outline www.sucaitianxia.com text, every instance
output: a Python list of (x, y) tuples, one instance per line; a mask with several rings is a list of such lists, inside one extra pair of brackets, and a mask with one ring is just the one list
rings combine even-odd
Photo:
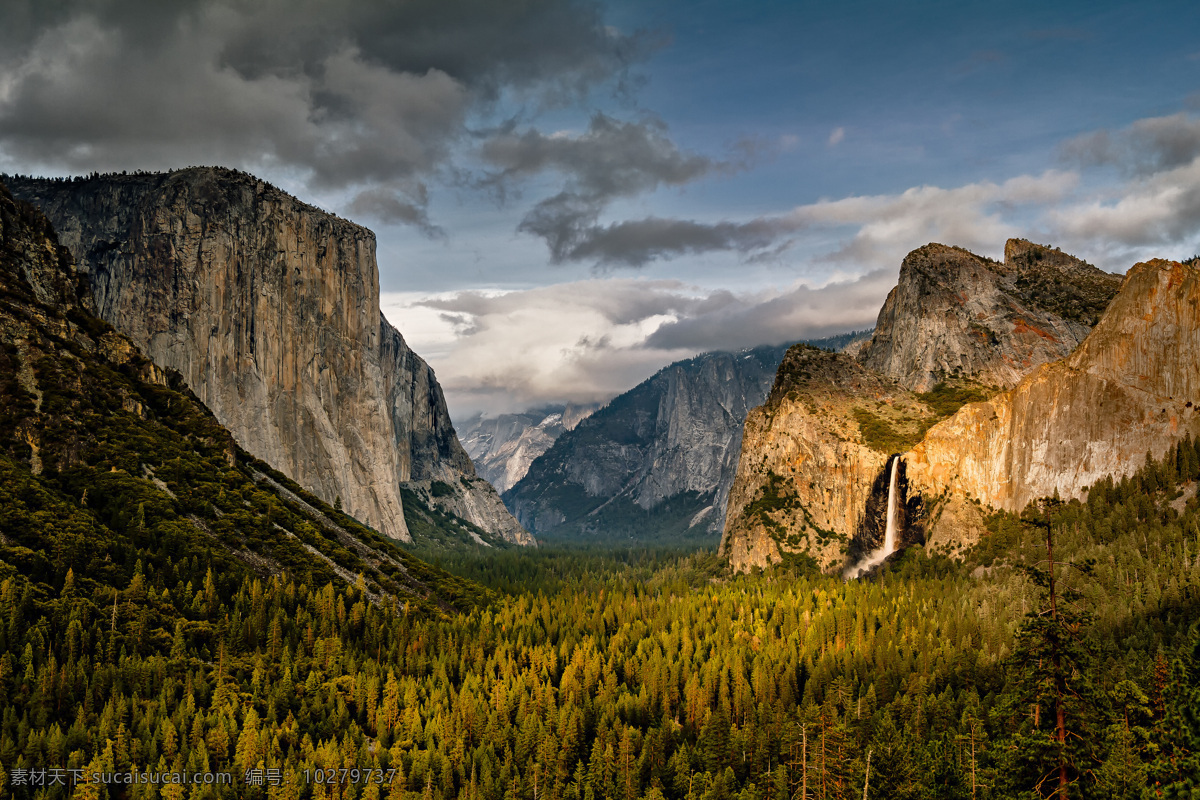
[[(100, 772), (83, 769), (41, 768), (18, 768), (9, 771), (7, 786), (11, 788), (22, 787), (48, 787), (57, 786), (72, 787), (83, 784), (120, 785), (207, 785), (226, 786), (235, 784), (235, 775), (227, 772), (197, 772), (175, 771), (166, 772), (134, 771)], [(363, 784), (390, 785), (398, 771), (394, 769), (317, 769), (303, 769), (291, 775), (305, 783), (328, 784)], [(242, 784), (256, 786), (279, 786), (292, 781), (280, 768), (251, 768), (242, 775)]]

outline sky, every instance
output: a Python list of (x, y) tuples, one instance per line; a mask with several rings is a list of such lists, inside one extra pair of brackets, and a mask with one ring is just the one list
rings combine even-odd
[(787, 342), (871, 326), (907, 252), (933, 240), (1001, 258), (1006, 238), (1017, 236), (1056, 246), (1116, 273), (1148, 257), (1186, 258), (1200, 251), (1200, 8), (1185, 2), (851, 2), (494, 0), (3, 0), (0, 4), (0, 171), (44, 176), (213, 164), (242, 168), (376, 232), (384, 314), (435, 368), (455, 419), (560, 403), (605, 401), (671, 362), (702, 351)]

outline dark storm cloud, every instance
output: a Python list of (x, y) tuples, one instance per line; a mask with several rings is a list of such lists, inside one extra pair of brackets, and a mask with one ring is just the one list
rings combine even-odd
[(218, 51), (220, 68), (231, 68), (248, 80), (285, 72), (319, 74), (325, 59), (350, 44), (369, 62), (395, 72), (421, 74), (435, 69), (469, 86), (495, 90), (507, 86), (581, 92), (616, 75), (656, 45), (646, 34), (623, 35), (604, 25), (600, 4), (583, 0), (526, 0), (520, 3), (477, 0), (175, 0), (168, 3), (143, 0), (75, 0), (40, 2), (15, 0), (0, 8), (0, 41), (10, 53), (34, 42), (43, 34), (86, 16), (105, 28), (123, 31), (128, 48), (156, 48), (183, 36), (202, 34), (213, 19), (222, 21)]
[(725, 165), (703, 156), (683, 153), (666, 135), (665, 126), (656, 121), (624, 122), (602, 114), (592, 116), (587, 132), (580, 135), (546, 134), (536, 130), (504, 133), (493, 136), (482, 145), (481, 156), (500, 170), (492, 179), (497, 181), (530, 176), (551, 168), (570, 177), (576, 194), (582, 197), (604, 200), (631, 195), (663, 185), (679, 185), (689, 182)]
[(759, 156), (756, 147), (743, 142), (736, 157), (725, 161), (681, 151), (666, 133), (665, 126), (655, 120), (627, 122), (596, 113), (583, 135), (546, 134), (536, 130), (502, 132), (487, 139), (481, 147), (481, 157), (496, 169), (483, 184), (502, 191), (509, 183), (551, 170), (566, 176), (565, 190), (538, 203), (521, 222), (518, 230), (545, 238), (554, 262), (593, 260), (600, 265), (638, 267), (660, 256), (714, 249), (749, 249), (765, 242), (750, 226), (728, 225), (715, 228), (685, 221), (649, 219), (608, 226), (597, 225), (600, 215), (612, 201), (669, 186), (680, 186), (716, 172), (729, 173), (746, 167)]
[[(733, 251), (748, 253), (770, 247), (779, 237), (798, 229), (793, 221), (780, 218), (762, 218), (743, 223), (723, 222), (708, 224), (687, 220), (667, 219), (654, 217), (605, 225), (577, 224), (580, 218), (554, 214), (555, 209), (545, 209), (540, 205), (522, 224), (522, 228), (546, 236), (556, 261), (591, 261), (604, 266), (641, 267), (653, 260), (714, 251)], [(585, 221), (595, 222), (593, 216)]]
[(654, 217), (599, 226), (587, 213), (588, 209), (563, 206), (542, 217), (535, 212), (522, 224), (547, 236), (557, 260), (592, 261), (601, 266), (641, 266), (656, 259), (718, 251), (738, 252), (748, 261), (773, 258), (788, 248), (798, 232), (814, 230), (858, 229), (836, 250), (821, 257), (825, 261), (861, 268), (893, 266), (911, 249), (931, 241), (952, 241), (968, 247), (986, 248), (1004, 240), (1011, 230), (1001, 217), (1008, 210), (1061, 201), (1076, 184), (1075, 174), (1049, 171), (1039, 176), (1019, 176), (999, 184), (986, 181), (948, 189), (931, 186), (913, 187), (899, 194), (849, 197), (798, 206), (786, 212), (737, 222), (721, 221), (710, 223)]
[(431, 237), (444, 237), (444, 231), (431, 223), (426, 212), (427, 192), (422, 185), (414, 194), (418, 199), (417, 203), (409, 202), (404, 196), (387, 189), (379, 188), (366, 190), (358, 193), (350, 203), (349, 209), (352, 214), (361, 215), (387, 223), (395, 223), (412, 225), (418, 227)]
[(895, 270), (876, 270), (850, 280), (831, 283), (818, 289), (800, 285), (777, 296), (766, 298), (740, 297), (727, 292), (714, 293), (696, 306), (691, 315), (664, 324), (646, 339), (645, 347), (670, 351), (682, 348), (697, 350), (728, 349), (733, 346), (748, 347), (763, 343), (777, 344), (801, 339), (818, 338), (855, 329), (864, 329), (873, 325), (883, 297), (895, 283)]
[(385, 219), (423, 221), (422, 178), (445, 166), (465, 132), (466, 116), (508, 91), (539, 106), (578, 98), (604, 82), (619, 82), (630, 64), (647, 51), (644, 37), (618, 34), (603, 24), (597, 4), (567, 0), (530, 0), (520, 3), (467, 0), (366, 1), (192, 0), (170, 2), (17, 2), (0, 5), (0, 151), (14, 167), (70, 170), (158, 168), (213, 162), (253, 168), (273, 167), (298, 172), (316, 188), (367, 190), (357, 206), (380, 212)]
[(1188, 165), (1200, 155), (1200, 121), (1184, 113), (1139, 120), (1123, 130), (1115, 131), (1103, 130), (1077, 137), (1065, 143), (1060, 154), (1066, 161), (1086, 167), (1114, 166), (1126, 173), (1138, 175), (1146, 175)]

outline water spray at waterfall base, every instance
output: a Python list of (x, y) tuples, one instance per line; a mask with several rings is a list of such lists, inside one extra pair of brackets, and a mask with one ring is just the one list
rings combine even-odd
[(898, 469), (900, 461), (900, 455), (895, 455), (891, 462), (884, 540), (881, 546), (864, 557), (861, 561), (845, 570), (844, 575), (847, 579), (857, 578), (869, 571), (881, 563), (896, 550), (899, 496), (898, 489)]

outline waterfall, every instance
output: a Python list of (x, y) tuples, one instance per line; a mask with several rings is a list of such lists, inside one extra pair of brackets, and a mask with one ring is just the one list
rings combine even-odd
[(901, 458), (897, 455), (892, 462), (889, 486), (885, 535), (882, 551), (884, 558), (894, 552), (896, 548), (896, 517), (898, 501), (897, 483), (898, 477), (898, 466)]
[(845, 570), (843, 574), (848, 579), (857, 578), (882, 562), (896, 550), (899, 506), (898, 471), (900, 456), (896, 454), (891, 461), (884, 539), (881, 546), (864, 557), (861, 561)]

